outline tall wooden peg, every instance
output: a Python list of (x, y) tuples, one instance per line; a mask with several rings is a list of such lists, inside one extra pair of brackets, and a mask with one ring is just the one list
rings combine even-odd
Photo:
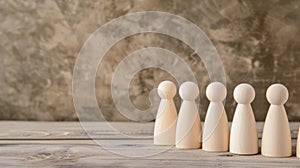
[(228, 151), (229, 145), (229, 129), (227, 115), (223, 104), (222, 101), (226, 98), (227, 92), (226, 88), (222, 83), (218, 82), (214, 82), (209, 85), (208, 86), (206, 90), (206, 95), (210, 102), (207, 112), (204, 125), (203, 130), (202, 149), (206, 151), (219, 152), (223, 152)]
[(230, 141), (230, 152), (232, 153), (244, 155), (248, 155), (257, 154), (258, 152), (258, 139), (257, 132), (256, 123), (253, 111), (251, 106), (251, 102), (254, 100), (255, 96), (255, 91), (253, 87), (249, 84), (240, 84), (235, 88), (234, 93), (234, 98), (238, 104), (237, 105), (233, 119), (231, 128)]
[(284, 85), (280, 84), (272, 84), (267, 90), (266, 95), (267, 99), (270, 104), (270, 106), (266, 117), (264, 126), (263, 130), (262, 139), (261, 151), (262, 155), (270, 157), (288, 157), (292, 155), (292, 150), (291, 135), (290, 130), (289, 123), (284, 105), (288, 99), (289, 95), (288, 90)]
[(169, 81), (164, 81), (159, 84), (158, 89), (158, 93), (161, 98), (161, 100), (157, 114), (155, 122), (154, 135), (154, 144), (159, 145), (175, 145), (176, 124), (177, 116), (177, 112), (173, 99), (176, 93), (176, 86), (173, 82)]
[(180, 86), (179, 93), (181, 97), (183, 100), (180, 109), (178, 117), (177, 125), (176, 130), (176, 146), (177, 148), (186, 149), (196, 149), (201, 147), (201, 125), (200, 118), (197, 106), (195, 100), (198, 96), (199, 94), (199, 90), (198, 85), (192, 82), (185, 82)]

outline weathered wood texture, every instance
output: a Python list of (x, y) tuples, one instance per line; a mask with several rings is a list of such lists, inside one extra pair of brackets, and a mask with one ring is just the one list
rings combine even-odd
[[(153, 123), (130, 123), (126, 122), (120, 123), (111, 123), (112, 127), (129, 136), (119, 135), (110, 130), (105, 129), (105, 124), (92, 122), (86, 124), (89, 133), (94, 136), (96, 140), (91, 140), (77, 122), (12, 122), (2, 121), (0, 124), (0, 167), (146, 167), (241, 167), (300, 167), (300, 159), (295, 158), (295, 154), (289, 158), (269, 158), (261, 156), (260, 154), (251, 156), (240, 156), (231, 154), (227, 152), (223, 153), (211, 153), (200, 150), (180, 150), (173, 147), (170, 148), (162, 146), (154, 146), (152, 140)], [(290, 123), (293, 141), (293, 150), (295, 150), (295, 143), (298, 131), (299, 123)], [(152, 152), (161, 151), (166, 151), (147, 157), (141, 157)], [(263, 123), (257, 123), (258, 130), (260, 138)], [(125, 157), (133, 154), (138, 157)], [(101, 142), (101, 146), (97, 144)]]

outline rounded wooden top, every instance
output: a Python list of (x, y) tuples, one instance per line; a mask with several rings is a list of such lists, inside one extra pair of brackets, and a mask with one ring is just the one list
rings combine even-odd
[(270, 104), (277, 105), (283, 105), (288, 100), (289, 94), (288, 90), (284, 85), (280, 84), (272, 84), (267, 90), (266, 95), (267, 99)]
[(255, 91), (253, 87), (250, 84), (244, 83), (237, 85), (236, 88), (235, 87), (234, 91), (233, 95), (236, 102), (240, 104), (248, 104), (252, 102), (254, 100), (255, 96)]
[(177, 89), (175, 84), (173, 82), (169, 81), (164, 81), (160, 83), (158, 87), (158, 94), (161, 98), (168, 99), (172, 99), (176, 94)]
[(227, 89), (226, 88), (222, 83), (218, 82), (211, 82), (213, 83), (209, 84), (206, 90), (206, 95), (209, 100), (213, 102), (219, 102), (223, 101), (226, 97), (227, 93)]
[(188, 82), (184, 82), (180, 87), (179, 92), (180, 95), (183, 100), (194, 100), (198, 97), (199, 93), (199, 89), (197, 84), (193, 82), (189, 81)]

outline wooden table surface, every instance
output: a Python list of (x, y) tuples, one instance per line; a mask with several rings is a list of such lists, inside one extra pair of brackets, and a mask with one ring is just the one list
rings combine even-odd
[[(0, 167), (115, 167), (206, 167), (300, 167), (300, 159), (295, 157), (295, 144), (298, 132), (299, 123), (290, 123), (293, 142), (293, 156), (288, 158), (272, 158), (264, 157), (260, 155), (244, 156), (234, 155), (228, 152), (220, 153), (212, 153), (206, 152), (200, 149), (196, 150), (182, 150), (171, 147), (153, 145), (152, 133), (153, 133), (153, 123), (110, 122), (110, 127), (120, 131), (123, 135), (118, 134), (107, 128), (107, 124), (100, 122), (89, 122), (84, 124), (88, 131), (84, 131), (79, 122), (30, 122), (0, 121)], [(258, 134), (261, 139), (261, 134), (263, 123), (257, 123)], [(88, 136), (86, 132), (93, 137), (94, 141)]]

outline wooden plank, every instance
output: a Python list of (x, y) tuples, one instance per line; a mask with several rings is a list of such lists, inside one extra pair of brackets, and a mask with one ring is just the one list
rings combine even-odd
[[(212, 153), (201, 150), (181, 150), (173, 147), (166, 151), (152, 156), (136, 158), (115, 154), (99, 146), (90, 140), (37, 140), (33, 141), (29, 140), (22, 140), (8, 141), (2, 140), (0, 143), (1, 148), (0, 153), (0, 166), (29, 167), (39, 167), (43, 166), (50, 167), (143, 167), (147, 166), (154, 167), (233, 167), (298, 167), (300, 164), (300, 159), (295, 157), (285, 158), (270, 158), (259, 155), (247, 156), (239, 156), (228, 153)], [(141, 156), (150, 152), (155, 149), (160, 148), (160, 146), (153, 146), (151, 140), (143, 140), (142, 142), (137, 140), (102, 140), (110, 149), (114, 149), (117, 151), (122, 151), (135, 153)]]
[[(52, 139), (90, 139), (80, 125), (79, 122), (26, 122), (4, 121), (0, 121), (0, 140), (21, 139), (43, 139), (47, 140)], [(107, 123), (97, 122), (89, 122), (85, 123), (88, 128), (88, 133), (96, 139), (137, 139), (141, 138), (148, 139), (152, 139), (153, 129), (154, 122), (143, 123), (123, 122), (110, 122), (110, 128), (107, 128)], [(299, 125), (300, 123), (296, 122), (290, 122), (291, 134), (293, 139), (297, 138)], [(262, 121), (257, 123), (258, 133), (258, 137), (261, 138), (263, 125)], [(111, 128), (113, 128), (120, 131), (122, 134), (121, 136), (119, 132), (114, 132)]]
[[(112, 122), (108, 124), (110, 125), (100, 122), (89, 122), (85, 123), (87, 131), (82, 128), (79, 122), (22, 122), (4, 121), (0, 121), (0, 140), (17, 139), (46, 139), (44, 140), (53, 139), (91, 139), (87, 135), (86, 131), (95, 138), (98, 139), (125, 139), (132, 138), (134, 139), (139, 138), (143, 138), (150, 139), (153, 133), (153, 123), (140, 123), (118, 122)], [(113, 129), (117, 130), (116, 133)]]
[[(20, 122), (2, 121), (0, 124), (0, 167), (99, 167), (143, 167), (147, 166), (154, 167), (247, 167), (299, 167), (300, 160), (294, 156), (289, 158), (268, 158), (260, 155), (246, 156), (238, 156), (227, 152), (221, 153), (211, 153), (200, 150), (180, 150), (173, 147), (165, 146), (155, 146), (151, 137), (153, 130), (153, 123), (145, 123), (111, 122), (111, 127), (107, 127), (105, 123), (97, 122), (84, 123), (89, 129), (90, 133), (95, 135), (96, 139), (94, 141), (90, 140), (78, 122)], [(290, 123), (293, 140), (293, 155), (295, 155), (295, 146), (299, 123)], [(115, 128), (129, 135), (130, 137), (116, 134), (109, 128)], [(263, 123), (257, 123), (259, 137), (261, 137)]]

